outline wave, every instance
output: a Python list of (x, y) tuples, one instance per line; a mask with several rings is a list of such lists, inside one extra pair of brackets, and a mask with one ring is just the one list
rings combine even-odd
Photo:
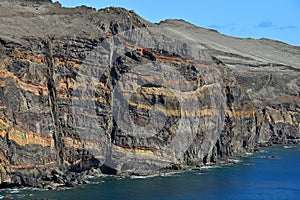
[(286, 149), (296, 148), (296, 146), (284, 146), (285, 150)]
[(254, 166), (256, 164), (252, 163), (243, 163), (244, 166)]
[(203, 166), (199, 168), (201, 169), (208, 169), (221, 168), (221, 166), (216, 165), (214, 166)]
[(93, 179), (97, 176), (91, 175), (86, 175), (85, 178), (89, 179)]
[(132, 176), (129, 178), (134, 179), (144, 179), (156, 177), (161, 175), (159, 174), (157, 174), (155, 175), (141, 176)]
[(166, 177), (175, 176), (173, 175), (177, 174), (181, 172), (168, 172), (164, 173), (160, 173), (151, 175), (141, 176), (132, 176), (129, 178), (134, 179), (144, 179), (158, 177)]
[(5, 190), (8, 192), (6, 193), (12, 194), (16, 194), (20, 193), (20, 189), (16, 188), (12, 188), (14, 189), (9, 189)]
[(162, 173), (158, 175), (165, 177), (174, 176), (176, 174), (181, 173), (179, 172), (169, 172), (165, 173)]

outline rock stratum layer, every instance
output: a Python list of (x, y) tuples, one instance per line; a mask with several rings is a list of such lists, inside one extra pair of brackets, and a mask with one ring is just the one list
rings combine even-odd
[(142, 175), (155, 173), (161, 170), (186, 168), (225, 162), (227, 158), (244, 155), (260, 145), (298, 143), (300, 138), (299, 128), (300, 116), (300, 48), (279, 42), (266, 39), (242, 39), (225, 36), (215, 31), (200, 28), (181, 20), (168, 20), (155, 24), (145, 21), (133, 12), (120, 8), (109, 8), (97, 10), (83, 6), (74, 8), (63, 8), (60, 4), (49, 1), (6, 1), (0, 0), (0, 147), (0, 185), (5, 186), (21, 185), (43, 187), (50, 181), (68, 185), (72, 179), (68, 176), (62, 175), (70, 172), (81, 172), (93, 169), (101, 169), (102, 173), (133, 175)]

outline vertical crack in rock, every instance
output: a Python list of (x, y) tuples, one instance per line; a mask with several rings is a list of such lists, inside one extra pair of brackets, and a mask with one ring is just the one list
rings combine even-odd
[[(104, 173), (111, 173), (107, 171), (107, 170), (111, 171), (110, 167), (107, 166), (113, 166), (112, 159), (112, 150), (111, 148), (114, 143), (115, 137), (116, 125), (114, 119), (113, 111), (114, 107), (114, 90), (113, 92), (114, 84), (114, 76), (112, 76), (114, 68), (113, 69), (113, 65), (114, 45), (114, 41), (112, 37), (111, 42), (109, 42), (110, 53), (109, 51), (109, 75), (110, 73), (109, 80), (109, 88), (110, 88), (112, 92), (111, 95), (111, 103), (110, 101), (111, 107), (111, 116), (110, 120), (108, 124), (108, 131), (107, 138), (108, 136), (108, 141), (110, 141), (110, 144), (107, 144), (107, 153), (105, 163), (101, 168), (101, 171)], [(115, 170), (113, 170), (112, 174), (116, 174)]]
[(62, 133), (60, 124), (58, 116), (57, 97), (57, 93), (55, 85), (54, 73), (54, 65), (53, 60), (52, 43), (49, 37), (45, 41), (46, 56), (46, 60), (48, 67), (48, 82), (47, 84), (49, 92), (49, 103), (51, 115), (53, 123), (53, 132), (52, 132), (56, 154), (56, 159), (58, 167), (63, 170), (64, 168), (63, 149), (63, 145), (61, 133)]
[(109, 81), (109, 86), (112, 92), (111, 95), (111, 108), (112, 112), (111, 119), (109, 127), (109, 134), (110, 132), (109, 138), (112, 144), (114, 143), (115, 135), (116, 123), (115, 125), (113, 112), (114, 106), (114, 90), (113, 92), (114, 84), (114, 71), (113, 64), (114, 46), (114, 41), (112, 37), (110, 44), (110, 48), (109, 63), (109, 74), (110, 72)]

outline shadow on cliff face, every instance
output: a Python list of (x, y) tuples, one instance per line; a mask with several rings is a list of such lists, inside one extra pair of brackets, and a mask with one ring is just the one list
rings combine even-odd
[[(82, 67), (77, 73), (74, 83), (72, 101), (72, 112), (76, 121), (75, 133), (80, 137), (85, 149), (98, 159), (104, 173), (118, 173), (141, 174), (152, 173), (172, 165), (202, 165), (205, 159), (205, 164), (215, 159), (215, 146), (218, 142), (224, 122), (225, 98), (223, 86), (223, 78), (211, 56), (204, 50), (200, 50), (180, 40), (169, 37), (158, 28), (146, 28), (126, 31), (113, 36), (106, 39), (88, 53)], [(83, 112), (87, 115), (102, 116), (102, 120), (78, 118), (78, 114)], [(91, 145), (90, 140), (97, 141), (97, 145)], [(96, 99), (91, 101), (85, 99)]]

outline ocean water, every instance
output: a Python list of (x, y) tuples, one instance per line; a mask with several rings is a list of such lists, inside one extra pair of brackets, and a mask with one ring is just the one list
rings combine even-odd
[(100, 177), (92, 179), (98, 183), (61, 191), (44, 191), (33, 189), (13, 189), (0, 191), (0, 199), (5, 197), (11, 197), (14, 199), (72, 199), (78, 200), (82, 199), (117, 200), (134, 200), (138, 199), (147, 200), (177, 200), (228, 199), (232, 200), (251, 199), (300, 199), (300, 145), (295, 146), (278, 146), (266, 149), (266, 152), (260, 153), (256, 153), (240, 160), (239, 164), (208, 168), (182, 173), (164, 174), (152, 177), (121, 178), (115, 177)]

